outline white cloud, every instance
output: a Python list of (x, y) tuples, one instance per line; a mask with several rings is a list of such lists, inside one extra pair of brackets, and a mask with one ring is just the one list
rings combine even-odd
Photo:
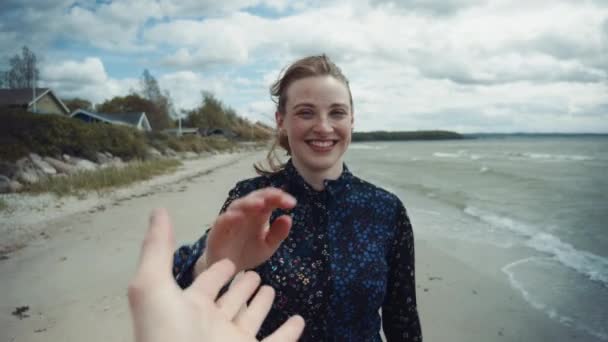
[(79, 84), (84, 83), (99, 83), (107, 81), (107, 75), (102, 62), (97, 58), (90, 57), (85, 59), (82, 62), (69, 60), (57, 65), (45, 65), (42, 71), (43, 78), (50, 82), (62, 82)]
[(70, 98), (79, 97), (98, 103), (115, 96), (124, 96), (128, 94), (131, 89), (135, 89), (138, 85), (138, 80), (133, 78), (115, 79), (108, 76), (101, 60), (94, 57), (89, 57), (81, 61), (71, 60), (64, 61), (60, 63), (48, 63), (43, 65), (41, 69), (41, 78), (40, 82), (42, 86), (51, 87), (57, 94), (60, 98)]

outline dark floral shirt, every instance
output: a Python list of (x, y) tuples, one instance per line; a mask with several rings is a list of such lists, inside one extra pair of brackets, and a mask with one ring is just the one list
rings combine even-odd
[[(416, 305), (413, 232), (405, 209), (398, 197), (352, 175), (345, 166), (342, 175), (336, 180), (326, 180), (324, 191), (316, 191), (305, 182), (289, 161), (284, 170), (269, 176), (261, 176), (239, 182), (230, 192), (222, 211), (234, 200), (255, 190), (271, 186), (285, 190), (297, 199), (297, 206), (289, 212), (278, 209), (271, 215), (271, 222), (280, 215), (290, 214), (294, 221), (289, 235), (270, 259), (254, 270), (260, 274), (263, 283), (272, 286), (277, 292), (272, 308), (257, 337), (267, 337), (293, 314), (300, 314), (307, 323), (301, 341), (381, 341), (379, 333), (381, 322), (388, 341), (422, 341), (421, 329)], [(192, 282), (192, 272), (194, 264), (205, 248), (206, 234), (193, 245), (180, 247), (175, 253), (173, 274), (181, 287), (186, 289)]]

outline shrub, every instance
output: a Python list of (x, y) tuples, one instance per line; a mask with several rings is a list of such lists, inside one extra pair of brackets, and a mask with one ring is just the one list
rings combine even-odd
[(97, 152), (106, 151), (125, 160), (138, 159), (144, 158), (146, 154), (146, 140), (142, 133), (130, 127), (111, 125), (103, 123), (86, 123), (76, 119), (58, 115), (45, 115), (28, 113), (23, 110), (4, 110), (0, 114), (3, 123), (0, 127), (0, 160), (14, 161), (33, 152), (41, 155), (56, 156), (66, 153), (75, 156), (94, 160)]
[(181, 165), (180, 161), (173, 159), (161, 159), (157, 160), (139, 161), (131, 163), (122, 168), (110, 167), (92, 171), (84, 171), (63, 177), (52, 177), (38, 183), (26, 186), (25, 191), (34, 193), (49, 192), (56, 194), (57, 196), (76, 195), (83, 192), (92, 191), (96, 191), (100, 193), (115, 187), (124, 186), (139, 181), (146, 180), (158, 175), (172, 171)]
[(185, 135), (181, 137), (177, 137), (161, 133), (150, 133), (146, 135), (148, 143), (149, 144), (157, 149), (162, 151), (168, 148), (170, 148), (178, 152), (185, 152), (190, 151), (198, 153), (204, 152), (208, 152), (216, 150), (229, 150), (237, 146), (234, 142), (222, 137), (202, 137), (198, 135)]

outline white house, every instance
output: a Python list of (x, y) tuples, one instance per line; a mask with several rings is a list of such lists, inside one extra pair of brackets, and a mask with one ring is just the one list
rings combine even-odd
[(134, 113), (96, 113), (88, 111), (82, 109), (78, 109), (71, 114), (71, 117), (87, 122), (104, 122), (110, 124), (124, 125), (133, 127), (139, 130), (148, 132), (152, 130), (151, 126), (144, 112)]

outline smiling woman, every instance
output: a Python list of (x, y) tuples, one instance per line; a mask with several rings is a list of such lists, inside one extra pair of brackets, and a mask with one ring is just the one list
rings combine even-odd
[[(296, 313), (302, 315), (306, 322), (302, 341), (380, 341), (381, 320), (387, 341), (422, 341), (421, 330), (417, 311), (413, 232), (406, 210), (398, 197), (353, 175), (342, 160), (350, 143), (354, 119), (352, 97), (348, 81), (339, 68), (325, 55), (303, 58), (290, 65), (271, 89), (277, 105), (275, 117), (278, 131), (276, 141), (268, 157), (269, 168), (255, 165), (261, 176), (239, 182), (231, 191), (213, 227), (191, 246), (182, 246), (174, 255), (174, 275), (179, 285), (186, 288), (210, 265), (224, 258), (231, 259), (239, 271), (253, 269), (262, 277), (262, 282), (276, 289), (277, 299), (257, 337), (265, 337)], [(278, 145), (292, 157), (283, 165), (273, 157)]]

